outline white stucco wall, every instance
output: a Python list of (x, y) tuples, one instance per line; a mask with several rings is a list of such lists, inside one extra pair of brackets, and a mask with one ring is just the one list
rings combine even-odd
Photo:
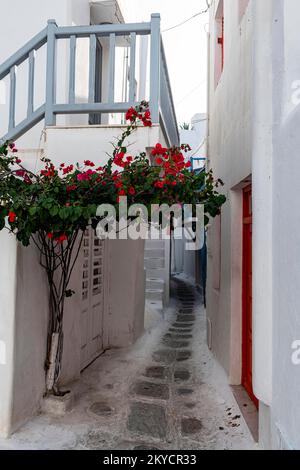
[[(25, 249), (17, 245), (14, 237), (1, 232), (1, 272), (0, 341), (3, 341), (6, 356), (5, 364), (1, 364), (0, 411), (0, 434), (5, 435), (12, 431), (29, 416), (38, 410), (40, 400), (44, 391), (44, 366), (48, 300), (46, 280), (38, 264), (36, 249), (32, 247)], [(0, 64), (45, 27), (49, 18), (55, 18), (59, 25), (89, 24), (89, 0), (54, 0), (50, 2), (35, 0), (22, 1), (18, 0), (9, 1), (3, 0), (1, 4), (2, 17), (6, 19), (1, 28), (0, 55)], [(27, 158), (31, 158), (31, 166), (35, 163), (36, 149), (41, 146), (42, 122), (18, 141), (18, 146), (27, 149), (25, 153)], [(17, 78), (17, 99), (16, 120), (24, 119), (26, 113), (27, 75), (28, 71), (26, 67), (19, 67)], [(44, 98), (45, 82), (45, 47), (36, 59), (35, 105), (41, 104)], [(7, 101), (0, 104), (1, 124), (5, 121), (4, 115), (8, 106), (8, 80), (3, 94)], [(66, 49), (63, 45), (58, 51), (58, 69), (66, 65)], [(67, 75), (63, 73), (57, 96), (65, 96)]]
[(300, 135), (299, 131), (300, 121), (299, 81), (300, 73), (300, 36), (298, 20), (300, 13), (300, 4), (295, 0), (283, 1), (275, 0), (273, 4), (273, 95), (274, 99), (273, 114), (274, 133), (273, 174), (274, 181), (273, 188), (273, 318), (274, 325), (273, 340), (273, 389), (272, 420), (274, 428), (273, 447), (300, 449), (300, 365), (293, 364), (291, 359), (293, 342), (300, 339), (299, 291), (300, 273), (300, 261), (299, 250), (300, 242), (299, 189), (300, 162), (299, 157)]
[(210, 14), (210, 44), (209, 89), (208, 105), (209, 109), (209, 119), (208, 166), (213, 168), (216, 177), (221, 177), (225, 184), (223, 190), (228, 200), (222, 210), (221, 220), (214, 220), (208, 230), (208, 269), (207, 292), (207, 313), (212, 325), (212, 344), (213, 350), (226, 371), (232, 384), (240, 384), (241, 380), (241, 290), (242, 268), (241, 243), (242, 231), (242, 188), (249, 179), (252, 170), (251, 163), (252, 147), (251, 143), (252, 97), (252, 57), (253, 53), (251, 8), (249, 9), (239, 25), (238, 19), (239, 1), (224, 1), (224, 15), (226, 19), (226, 31), (224, 69), (217, 87), (215, 87), (215, 49), (217, 45), (215, 17), (218, 7), (218, 1), (213, 2)]
[[(217, 237), (210, 237), (210, 259), (208, 299), (208, 313), (213, 325), (213, 347), (218, 357), (229, 373), (231, 381), (238, 379), (238, 360), (230, 359), (230, 345), (236, 356), (240, 356), (238, 312), (241, 308), (237, 286), (241, 277), (241, 227), (235, 223), (241, 218), (240, 181), (252, 173), (253, 207), (253, 379), (254, 391), (260, 402), (260, 443), (264, 448), (283, 449), (300, 449), (300, 405), (299, 394), (300, 382), (299, 365), (292, 362), (292, 344), (300, 339), (299, 300), (299, 228), (298, 205), (299, 148), (300, 102), (299, 97), (300, 55), (298, 18), (300, 13), (300, 4), (295, 0), (250, 0), (246, 14), (237, 30), (233, 2), (225, 1), (225, 17), (229, 24), (225, 30), (225, 62), (224, 71), (216, 91), (211, 78), (210, 95), (210, 155), (210, 164), (225, 183), (225, 190), (229, 199), (222, 213), (221, 236), (220, 289), (213, 288), (212, 275), (218, 253), (215, 245)], [(228, 321), (231, 326), (231, 341), (228, 329)], [(231, 6), (231, 11), (227, 10), (226, 4)]]
[(11, 419), (12, 409), (13, 379), (14, 347), (15, 314), (16, 294), (16, 277), (17, 251), (14, 237), (8, 234), (8, 232), (2, 231), (0, 234), (0, 243), (2, 251), (1, 256), (0, 283), (0, 338), (1, 346), (0, 369), (0, 434), (6, 436), (9, 431), (9, 424)]
[[(38, 256), (35, 247), (23, 248), (17, 245), (14, 238), (1, 231), (0, 304), (0, 340), (6, 349), (6, 363), (0, 366), (0, 380), (4, 385), (0, 387), (0, 434), (5, 435), (14, 430), (27, 418), (38, 411), (44, 391), (44, 367), (47, 326), (48, 297), (47, 282), (43, 271), (39, 266)], [(144, 264), (144, 241), (109, 241), (105, 263), (104, 279), (105, 283), (103, 333), (104, 348), (125, 346), (134, 342), (142, 333), (144, 326), (145, 283)], [(76, 163), (88, 158), (101, 164), (108, 160), (106, 153), (112, 150), (111, 142), (124, 130), (119, 127), (87, 127), (63, 127), (46, 129), (44, 147), (45, 154), (53, 158), (53, 163)], [(80, 362), (81, 330), (80, 326), (81, 304), (80, 294), (81, 290), (82, 262), (79, 257), (70, 285), (76, 292), (75, 296), (66, 300), (65, 317), (65, 336), (62, 372), (60, 382), (63, 386), (80, 377)], [(159, 125), (152, 128), (140, 128), (129, 140), (132, 145), (131, 153), (136, 154), (154, 146), (159, 141), (166, 145)], [(25, 165), (35, 169), (39, 167), (38, 153), (34, 161), (26, 152), (22, 156)]]
[(112, 240), (108, 242), (109, 282), (109, 287), (106, 308), (106, 313), (104, 319), (105, 345), (106, 348), (126, 346), (133, 343), (142, 333), (144, 329), (145, 293), (144, 250), (144, 240)]
[[(47, 322), (48, 295), (47, 284), (43, 271), (39, 268), (36, 250), (32, 247), (25, 249), (17, 245), (13, 238), (1, 233), (1, 257), (0, 278), (1, 282), (0, 331), (0, 352), (4, 351), (0, 358), (0, 434), (5, 435), (14, 430), (25, 420), (39, 409), (40, 401), (44, 392), (44, 366)], [(144, 264), (144, 242), (109, 242), (109, 261), (105, 280), (106, 290), (106, 306), (104, 322), (105, 347), (120, 347), (134, 342), (144, 328), (144, 297), (145, 287)], [(109, 143), (123, 130), (118, 127), (85, 127), (88, 117), (71, 116), (57, 119), (60, 127), (43, 130), (43, 123), (18, 140), (22, 160), (25, 165), (33, 169), (39, 168), (40, 148), (55, 162), (76, 163), (88, 158), (100, 164), (107, 160), (106, 151), (111, 152), (112, 148)], [(8, 2), (3, 0), (1, 7), (6, 19), (1, 35), (11, 37), (11, 41), (0, 41), (0, 63), (6, 59), (46, 25), (48, 18), (55, 18), (59, 25), (90, 24), (89, 0), (54, 0), (50, 2), (33, 0)], [(79, 261), (72, 281), (77, 294), (72, 298), (66, 300), (65, 325), (65, 340), (61, 379), (62, 386), (80, 376), (80, 282), (81, 270)], [(160, 128), (154, 125), (152, 129), (140, 129), (131, 149), (132, 153), (137, 153), (155, 145), (159, 141), (166, 145)], [(65, 67), (68, 62), (68, 49), (63, 42), (58, 51), (58, 67), (62, 72), (57, 94), (59, 100), (63, 102), (67, 94), (68, 74)], [(87, 54), (86, 44), (78, 44), (81, 66), (77, 99), (86, 99), (85, 92), (87, 62), (84, 58)], [(42, 103), (45, 86), (44, 62), (40, 60), (40, 80), (36, 80), (37, 94)], [(20, 71), (24, 78), (17, 87), (17, 95), (24, 96), (27, 92), (26, 70)], [(21, 111), (17, 111), (17, 116), (22, 117), (26, 107), (25, 100), (21, 99)], [(16, 33), (11, 35), (11, 23)], [(0, 110), (3, 116), (5, 104)]]
[(252, 138), (253, 142), (252, 161), (253, 227), (252, 239), (253, 243), (253, 302), (252, 306), (253, 318), (253, 384), (254, 392), (258, 398), (267, 405), (271, 405), (272, 401), (272, 242), (272, 198), (273, 176), (272, 172), (273, 134), (273, 119), (272, 115), (273, 103), (272, 62), (272, 22), (274, 4), (273, 0), (262, 2), (255, 0), (253, 4), (253, 19), (254, 23), (253, 34), (254, 38), (253, 83), (253, 129)]
[[(44, 149), (46, 155), (56, 164), (63, 162), (67, 163), (82, 162), (87, 158), (100, 165), (106, 162), (108, 158), (107, 153), (111, 156), (113, 149), (111, 142), (116, 142), (116, 138), (121, 135), (125, 128), (120, 126), (62, 126), (58, 127), (50, 127), (46, 129)], [(165, 145), (165, 141), (159, 126), (155, 125), (151, 128), (147, 128), (141, 127), (133, 134), (129, 138), (127, 142), (130, 146), (128, 146), (128, 151), (133, 155), (143, 152), (148, 148), (154, 147), (158, 141)]]
[[(180, 135), (180, 144), (187, 144), (191, 147), (191, 151), (185, 154), (186, 161), (193, 157), (197, 157), (206, 158), (206, 146), (207, 122), (207, 115), (203, 113), (198, 113), (192, 117), (189, 129), (180, 129), (179, 133)], [(196, 258), (200, 254), (197, 252), (185, 250), (185, 240), (175, 240), (173, 244), (173, 252), (172, 256), (173, 266), (172, 268), (173, 272), (182, 272), (190, 278), (195, 283), (196, 271)], [(205, 161), (194, 161), (193, 165), (195, 169), (205, 167)]]

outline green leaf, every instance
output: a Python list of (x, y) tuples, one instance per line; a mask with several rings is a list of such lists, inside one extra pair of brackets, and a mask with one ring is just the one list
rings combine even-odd
[(59, 207), (58, 206), (55, 206), (51, 207), (50, 211), (50, 215), (54, 217), (54, 216), (58, 215), (59, 211)]
[(36, 206), (32, 206), (31, 208), (30, 206), (29, 213), (32, 217), (33, 216), (35, 215), (37, 211), (37, 207)]

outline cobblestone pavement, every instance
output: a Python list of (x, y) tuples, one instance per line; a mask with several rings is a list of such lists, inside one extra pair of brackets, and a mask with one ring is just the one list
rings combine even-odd
[(254, 449), (256, 446), (234, 400), (224, 374), (207, 349), (205, 337), (205, 314), (198, 295), (190, 283), (178, 277), (173, 283), (174, 300), (165, 321), (160, 323), (151, 333), (147, 333), (136, 345), (127, 350), (111, 351), (105, 354), (83, 373), (81, 380), (74, 385), (77, 403), (73, 411), (60, 418), (56, 418), (43, 415), (37, 416), (6, 441), (0, 441), (0, 448), (69, 449), (166, 449), (174, 450), (219, 449)]

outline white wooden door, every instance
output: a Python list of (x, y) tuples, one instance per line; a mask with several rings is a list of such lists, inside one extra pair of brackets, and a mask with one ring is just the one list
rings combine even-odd
[(104, 300), (103, 278), (105, 242), (97, 238), (92, 229), (87, 229), (84, 235), (83, 246), (82, 292), (81, 297), (82, 306), (81, 311), (81, 369), (83, 369), (89, 364), (101, 353), (103, 346), (103, 322)]

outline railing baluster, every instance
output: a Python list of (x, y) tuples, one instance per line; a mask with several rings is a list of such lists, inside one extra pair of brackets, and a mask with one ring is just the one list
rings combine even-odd
[(90, 36), (90, 44), (89, 65), (89, 103), (94, 103), (95, 101), (95, 88), (96, 66), (96, 56), (97, 38), (94, 34)]
[(108, 95), (108, 103), (113, 103), (114, 101), (115, 76), (115, 41), (116, 37), (114, 32), (110, 34), (109, 53), (109, 73), (108, 84), (109, 88)]
[[(161, 116), (164, 120), (170, 140), (178, 142), (175, 110), (173, 102), (167, 67), (161, 40), (160, 27), (160, 14), (154, 14), (151, 18), (151, 23), (120, 25), (100, 25), (77, 27), (68, 27), (58, 28), (54, 20), (49, 20), (47, 29), (38, 35), (0, 67), (0, 79), (10, 75), (9, 122), (9, 129), (6, 135), (10, 139), (21, 136), (34, 125), (45, 117), (45, 126), (52, 126), (56, 124), (56, 115), (63, 114), (124, 113), (129, 103), (133, 106), (137, 100), (136, 95), (136, 60), (137, 35), (148, 36), (151, 31), (150, 86), (150, 107), (153, 123), (158, 124)], [(128, 102), (115, 103), (116, 36), (123, 36), (130, 37), (130, 64), (129, 73)], [(75, 104), (76, 72), (76, 53), (78, 37), (82, 38), (86, 37), (90, 39), (89, 52), (90, 58), (88, 103)], [(56, 41), (63, 38), (69, 39), (70, 43), (68, 104), (62, 104), (56, 103)], [(97, 91), (97, 41), (99, 37), (106, 37), (109, 41), (107, 103), (94, 103), (98, 96)], [(34, 110), (35, 67), (35, 51), (41, 48), (47, 41), (46, 93), (45, 104), (38, 109)], [(18, 66), (27, 59), (29, 64), (28, 75), (28, 92), (27, 115), (24, 120), (16, 125), (16, 71)], [(144, 64), (147, 60), (144, 53), (141, 63)], [(144, 83), (144, 73), (139, 80)], [(144, 85), (138, 93), (144, 93)], [(162, 106), (165, 111), (160, 111)]]
[(70, 38), (70, 53), (69, 74), (69, 103), (74, 105), (75, 101), (75, 74), (76, 54), (76, 37), (77, 36), (73, 35)]
[(56, 121), (55, 115), (53, 111), (53, 107), (56, 99), (56, 39), (55, 34), (57, 27), (55, 20), (48, 20), (47, 52), (47, 59), (46, 92), (46, 99), (45, 122), (45, 126), (51, 126), (55, 125)]
[(160, 23), (160, 14), (151, 14), (151, 48), (150, 71), (150, 106), (152, 119), (153, 123), (159, 123), (160, 94), (160, 73), (161, 51)]
[(13, 129), (15, 126), (15, 113), (16, 93), (16, 68), (14, 65), (10, 70), (10, 96), (9, 117), (9, 130)]
[(130, 38), (131, 38), (130, 55), (130, 68), (129, 89), (129, 100), (132, 104), (135, 100), (135, 91), (136, 86), (135, 77), (135, 73), (136, 53), (136, 33), (131, 33)]
[(34, 104), (34, 83), (35, 63), (35, 52), (33, 49), (29, 54), (29, 60), (28, 81), (28, 102), (27, 113), (27, 117), (29, 117), (33, 114)]

